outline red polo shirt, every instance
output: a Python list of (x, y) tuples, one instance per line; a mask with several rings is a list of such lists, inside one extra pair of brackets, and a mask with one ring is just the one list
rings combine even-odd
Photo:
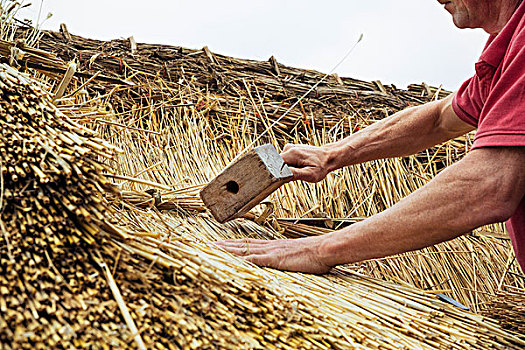
[[(461, 119), (478, 128), (472, 148), (502, 146), (525, 146), (525, 2), (522, 2), (508, 23), (498, 35), (491, 35), (479, 60), (475, 66), (476, 74), (462, 85), (458, 91), (453, 101), (453, 109)], [(506, 223), (509, 234), (520, 266), (525, 272), (525, 198), (523, 198), (515, 213)]]

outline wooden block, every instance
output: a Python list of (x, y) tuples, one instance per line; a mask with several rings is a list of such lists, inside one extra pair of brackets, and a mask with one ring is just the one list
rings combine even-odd
[(293, 176), (291, 171), (285, 163), (273, 145), (267, 144), (256, 148), (228, 166), (225, 170), (200, 191), (200, 197), (217, 221), (222, 223), (242, 216), (282, 185), (290, 180)]

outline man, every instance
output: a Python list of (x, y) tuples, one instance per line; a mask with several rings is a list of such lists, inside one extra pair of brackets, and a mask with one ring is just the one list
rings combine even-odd
[(458, 91), (445, 99), (402, 111), (338, 142), (320, 147), (293, 145), (287, 145), (281, 156), (291, 168), (296, 180), (319, 182), (331, 171), (349, 165), (376, 159), (410, 155), (478, 128), (471, 151), (460, 161), (444, 170), (430, 182), (392, 207), (359, 223), (323, 236), (289, 240), (228, 240), (217, 243), (227, 251), (242, 256), (258, 265), (287, 270), (322, 274), (336, 265), (383, 257), (422, 248), (455, 238), (480, 226), (505, 220), (520, 267), (525, 271), (525, 18), (525, 4), (518, 0), (438, 0), (452, 16), (454, 24), (460, 28), (482, 28), (491, 35), (476, 68), (476, 74), (464, 83)]

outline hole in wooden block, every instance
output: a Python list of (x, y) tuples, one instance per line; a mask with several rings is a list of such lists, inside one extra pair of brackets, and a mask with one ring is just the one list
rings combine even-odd
[(237, 194), (239, 191), (239, 185), (237, 182), (233, 181), (228, 181), (230, 182), (226, 183), (226, 190), (231, 193), (233, 194)]

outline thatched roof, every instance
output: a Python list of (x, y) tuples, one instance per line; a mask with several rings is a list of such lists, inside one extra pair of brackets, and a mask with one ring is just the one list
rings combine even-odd
[[(66, 347), (249, 348), (359, 348), (363, 349), (436, 348), (522, 348), (525, 342), (520, 335), (476, 314), (483, 301), (508, 288), (515, 293), (524, 289), (524, 281), (512, 257), (512, 249), (500, 226), (416, 253), (334, 269), (329, 275), (315, 276), (258, 268), (217, 248), (212, 241), (224, 238), (256, 237), (266, 239), (321, 234), (379, 212), (431, 179), (441, 168), (461, 157), (469, 149), (469, 137), (461, 138), (413, 157), (369, 163), (341, 170), (319, 185), (297, 183), (286, 186), (244, 218), (222, 226), (212, 219), (198, 198), (198, 190), (289, 108), (294, 102), (324, 75), (317, 72), (290, 68), (274, 63), (234, 59), (202, 50), (140, 44), (133, 51), (129, 39), (105, 42), (48, 32), (39, 39), (39, 50), (8, 41), (0, 43), (3, 59), (27, 72), (26, 76), (5, 65), (0, 67), (0, 87), (2, 91), (0, 149), (3, 155), (0, 194), (1, 221), (0, 264), (5, 287), (0, 288), (0, 343), (5, 347)], [(281, 146), (288, 141), (318, 144), (338, 139), (398, 110), (448, 93), (425, 85), (412, 86), (408, 91), (347, 78), (332, 77), (259, 140)], [(439, 300), (435, 293), (445, 293), (472, 308), (467, 313)], [(70, 82), (63, 80), (70, 59), (76, 59), (78, 67)], [(36, 143), (34, 155), (23, 152), (26, 145)], [(62, 97), (53, 95), (61, 85), (66, 88)], [(19, 103), (11, 105), (13, 95)]]

